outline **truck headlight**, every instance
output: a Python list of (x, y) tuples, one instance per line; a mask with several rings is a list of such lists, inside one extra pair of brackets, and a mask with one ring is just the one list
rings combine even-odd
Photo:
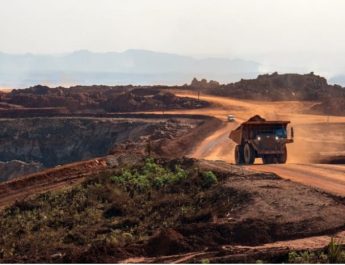
[(261, 137), (259, 136), (257, 136), (257, 140), (260, 141), (261, 139)]
[(279, 140), (279, 137), (277, 136), (275, 136), (275, 140)]

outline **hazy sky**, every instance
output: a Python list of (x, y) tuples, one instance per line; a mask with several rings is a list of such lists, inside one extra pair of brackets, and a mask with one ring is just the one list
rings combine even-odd
[(342, 61), (342, 57), (345, 53), (345, 36), (344, 32), (345, 22), (345, 1), (339, 0), (210, 0), (39, 0), (0, 0), (0, 51), (15, 53), (57, 53), (85, 49), (96, 51), (122, 51), (131, 48), (170, 52), (198, 56), (225, 56), (231, 58), (237, 57), (247, 59), (258, 60), (264, 63), (269, 71), (271, 67), (282, 69), (291, 67), (341, 73), (345, 65)]

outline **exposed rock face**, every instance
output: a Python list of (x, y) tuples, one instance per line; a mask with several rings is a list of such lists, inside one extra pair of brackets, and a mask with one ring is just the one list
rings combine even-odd
[(153, 95), (138, 95), (132, 92), (128, 92), (114, 97), (110, 97), (105, 103), (105, 110), (109, 112), (122, 112), (141, 111), (158, 110), (181, 109), (187, 109), (198, 108), (208, 106), (206, 102), (201, 101), (199, 102), (193, 99), (188, 98), (184, 97), (178, 97), (173, 94), (168, 92), (164, 92), (156, 93)]
[(193, 89), (199, 89), (206, 93), (209, 93), (214, 95), (225, 96), (244, 99), (263, 100), (296, 100), (317, 101), (321, 103), (313, 108), (312, 111), (338, 115), (345, 114), (345, 108), (343, 107), (345, 103), (345, 89), (337, 85), (329, 85), (326, 79), (313, 73), (303, 75), (297, 74), (282, 74), (274, 73), (272, 74), (259, 75), (256, 79), (244, 80), (234, 83), (217, 86), (215, 82), (203, 80), (199, 81), (193, 80), (190, 86)]
[(198, 88), (209, 89), (216, 88), (220, 86), (220, 83), (216, 81), (212, 80), (209, 81), (209, 82), (205, 79), (203, 79), (199, 81), (195, 78), (194, 78), (191, 83), (190, 86), (194, 88)]
[(312, 73), (304, 75), (296, 74), (282, 74), (274, 73), (272, 74), (259, 75), (256, 79), (242, 80), (238, 82), (225, 85), (221, 85), (216, 88), (212, 87), (206, 86), (207, 91), (213, 94), (235, 97), (237, 98), (271, 100), (316, 100), (323, 96), (327, 91), (332, 89), (332, 86), (328, 85), (325, 78), (315, 75)]
[(250, 97), (252, 94), (252, 98), (261, 97), (265, 99), (280, 100), (317, 100), (321, 95), (325, 93), (328, 87), (326, 79), (312, 74), (305, 75), (291, 74), (280, 75), (275, 73), (271, 75), (260, 75), (257, 79), (251, 80), (242, 80), (238, 83), (234, 83), (234, 87), (247, 93), (246, 97)]
[[(149, 137), (153, 142), (160, 139), (172, 139), (186, 133), (198, 123), (191, 121), (187, 123), (185, 121), (152, 119), (131, 119), (95, 118), (30, 118), (28, 119), (4, 119), (0, 120), (0, 161), (22, 160), (29, 163), (33, 161), (37, 161), (41, 163), (46, 167), (50, 167), (71, 162), (78, 161), (95, 157), (106, 155), (118, 144), (132, 142), (137, 145), (146, 141)], [(9, 177), (5, 173), (4, 177)]]
[(24, 175), (32, 173), (39, 171), (43, 167), (42, 164), (36, 162), (26, 163), (22, 161), (16, 160), (11, 160), (13, 161), (3, 162), (0, 161), (0, 181), (5, 181), (5, 180), (14, 178), (18, 176)]

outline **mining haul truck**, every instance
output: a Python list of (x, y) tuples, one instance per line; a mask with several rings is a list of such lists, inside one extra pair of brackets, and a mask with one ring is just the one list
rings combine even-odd
[(286, 143), (292, 143), (294, 134), (292, 127), (291, 130), (291, 139), (288, 139), (287, 134), (287, 126), (291, 121), (268, 121), (257, 115), (240, 125), (237, 129), (231, 131), (229, 138), (233, 140), (237, 144), (235, 150), (235, 160), (236, 164), (253, 164), (256, 158), (262, 158), (264, 164), (277, 163), (286, 163), (287, 157)]

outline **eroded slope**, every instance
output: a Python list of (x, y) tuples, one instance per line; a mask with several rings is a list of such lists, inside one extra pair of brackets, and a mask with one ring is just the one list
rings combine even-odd
[(342, 217), (345, 207), (342, 200), (314, 189), (281, 179), (273, 174), (263, 174), (253, 173), (222, 162), (198, 161), (190, 159), (170, 160), (155, 160), (149, 158), (144, 161), (140, 160), (131, 167), (118, 165), (106, 168), (91, 176), (81, 184), (63, 191), (44, 193), (35, 198), (18, 201), (1, 213), (0, 224), (1, 262), (116, 262), (141, 256), (141, 262), (159, 260), (161, 256), (197, 251), (201, 252), (219, 250), (218, 257), (228, 253), (223, 246), (229, 248), (238, 244), (255, 245), (285, 239), (292, 239), (307, 236), (338, 231), (345, 226)]
[[(160, 118), (159, 115), (151, 118), (80, 118), (76, 117), (64, 118), (36, 118), (14, 119), (0, 119), (0, 161), (5, 161), (20, 160), (29, 163), (38, 162), (25, 170), (18, 166), (16, 175), (14, 169), (2, 170), (1, 175), (2, 179), (13, 177), (26, 173), (31, 173), (42, 168), (35, 165), (39, 163), (46, 167), (50, 167), (106, 155), (110, 153), (120, 152), (123, 145), (127, 150), (130, 146), (144, 153), (149, 142), (151, 146), (152, 152), (156, 151), (163, 155), (167, 152), (174, 154), (174, 144), (175, 140), (185, 136), (194, 129), (205, 122), (201, 119), (169, 119), (169, 117)], [(176, 146), (176, 150), (183, 151)], [(188, 150), (188, 144), (184, 148)]]

